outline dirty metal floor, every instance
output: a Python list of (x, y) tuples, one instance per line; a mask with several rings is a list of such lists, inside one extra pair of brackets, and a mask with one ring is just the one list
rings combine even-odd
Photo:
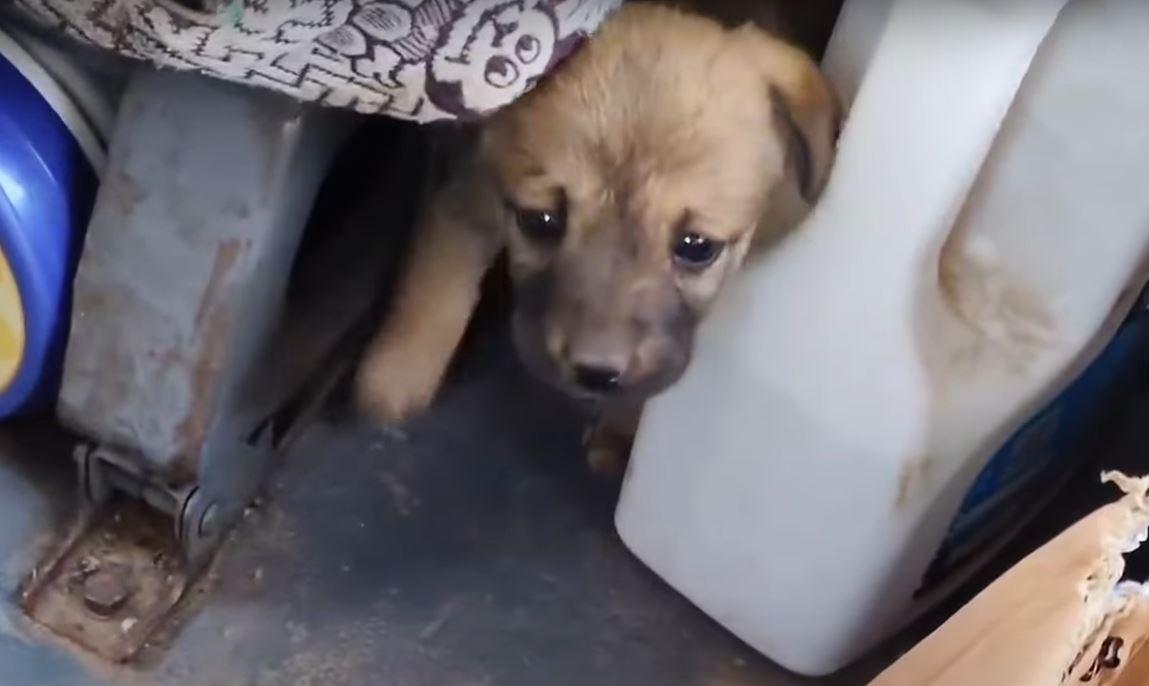
[[(393, 684), (701, 684), (772, 683), (775, 670), (700, 614), (631, 558), (614, 535), (611, 518), (615, 489), (587, 475), (579, 455), (580, 420), (564, 402), (522, 376), (499, 335), (483, 336), (461, 365), (436, 410), (404, 430), (376, 430), (345, 421), (319, 423), (306, 431), (271, 484), (264, 504), (254, 509), (215, 565), (205, 605), (191, 615), (174, 640), (141, 670), (114, 670), (31, 631), (10, 605), (0, 642), (1, 683), (68, 684), (292, 685)], [(46, 440), (47, 449), (12, 444), (0, 483), (0, 546), (17, 551), (4, 566), (5, 592), (11, 597), (41, 542), (39, 532), (66, 524), (71, 500), (67, 445)], [(44, 434), (41, 426), (14, 432)], [(14, 465), (39, 465), (35, 474)]]
[[(156, 650), (142, 669), (114, 669), (73, 652), (29, 627), (10, 601), (0, 611), (0, 683), (75, 686), (94, 684), (146, 684), (192, 686), (307, 686), (492, 684), (565, 686), (650, 684), (798, 686), (802, 684), (860, 684), (897, 650), (897, 645), (850, 673), (816, 683), (785, 675), (713, 624), (631, 558), (614, 534), (611, 519), (615, 490), (587, 475), (579, 455), (580, 419), (560, 400), (522, 376), (499, 334), (484, 335), (465, 357), (435, 411), (403, 431), (370, 429), (344, 420), (317, 423), (303, 435), (272, 482), (265, 503), (254, 509), (222, 553), (202, 603), (165, 648)], [(0, 576), (9, 600), (49, 532), (66, 525), (72, 504), (72, 477), (66, 444), (38, 426), (8, 428), (0, 447), (0, 549), (6, 553)], [(1140, 399), (1118, 417), (1103, 463), (1144, 471), (1140, 445), (1149, 416), (1149, 400)], [(1014, 557), (1107, 496), (1103, 489), (1085, 488), (1074, 498), (1059, 501), (1015, 550)]]

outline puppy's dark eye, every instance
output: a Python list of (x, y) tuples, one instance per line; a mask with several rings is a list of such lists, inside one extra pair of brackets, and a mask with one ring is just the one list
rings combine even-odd
[(713, 264), (724, 248), (724, 244), (696, 233), (686, 232), (678, 235), (672, 247), (674, 262), (681, 267), (695, 271), (699, 271)]
[(564, 198), (558, 204), (556, 209), (550, 210), (537, 210), (518, 208), (514, 208), (518, 227), (526, 237), (544, 244), (553, 245), (562, 241), (566, 231), (566, 204)]

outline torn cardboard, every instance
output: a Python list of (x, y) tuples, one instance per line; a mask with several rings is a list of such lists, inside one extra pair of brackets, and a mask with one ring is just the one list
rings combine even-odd
[(1047, 686), (1086, 684), (1090, 686), (1149, 686), (1149, 587), (1121, 580), (1125, 567), (1123, 555), (1136, 549), (1145, 540), (1149, 521), (1149, 477), (1133, 478), (1117, 473), (1106, 473), (1103, 480), (1117, 485), (1126, 493), (1121, 500), (1096, 511), (1020, 562), (875, 680), (869, 686)]

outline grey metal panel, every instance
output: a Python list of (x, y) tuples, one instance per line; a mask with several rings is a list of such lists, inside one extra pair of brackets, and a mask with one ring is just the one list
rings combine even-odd
[(111, 146), (108, 168), (99, 194), (76, 279), (73, 320), (58, 411), (64, 422), (95, 440), (136, 456), (166, 482), (181, 483), (195, 479), (206, 445), (227, 445), (236, 439), (234, 406), (244, 402), (241, 389), (248, 370), (276, 321), (279, 302), (303, 226), (346, 119), (272, 94), (236, 87), (195, 76), (139, 70), (126, 93)]

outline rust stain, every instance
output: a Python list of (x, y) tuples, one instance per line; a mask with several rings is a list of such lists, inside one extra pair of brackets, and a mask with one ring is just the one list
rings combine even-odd
[(225, 295), (226, 279), (244, 249), (240, 240), (228, 239), (218, 246), (211, 274), (196, 312), (194, 334), (199, 340), (198, 355), (188, 369), (191, 392), (191, 405), (185, 418), (176, 428), (175, 436), (180, 455), (179, 468), (180, 478), (188, 478), (196, 473), (194, 458), (198, 454), (210, 422), (221, 369), (226, 355), (234, 313), (230, 300)]
[(908, 506), (916, 494), (928, 487), (932, 477), (934, 462), (928, 455), (907, 461), (899, 472), (897, 493), (895, 504), (896, 509), (901, 510)]
[(973, 334), (1007, 362), (1022, 371), (1027, 368), (1057, 341), (1057, 321), (1044, 299), (1009, 274), (996, 258), (983, 256), (964, 228), (953, 232), (943, 247), (938, 267), (938, 283), (941, 299), (951, 314), (966, 325)]
[[(21, 604), (26, 616), (53, 632), (116, 663), (125, 663), (132, 659), (182, 596), (188, 579), (179, 561), (179, 553), (168, 522), (138, 503), (118, 504), (115, 509), (93, 520), (92, 528), (69, 540), (51, 558), (51, 562), (25, 584)], [(92, 579), (101, 575), (118, 582), (122, 598), (119, 604), (103, 615), (91, 610), (90, 591)]]
[(233, 267), (242, 250), (242, 242), (237, 239), (229, 239), (222, 242), (217, 249), (210, 276), (197, 308), (195, 319), (195, 328), (197, 332), (201, 330), (208, 315), (216, 306), (225, 285), (227, 276)]

